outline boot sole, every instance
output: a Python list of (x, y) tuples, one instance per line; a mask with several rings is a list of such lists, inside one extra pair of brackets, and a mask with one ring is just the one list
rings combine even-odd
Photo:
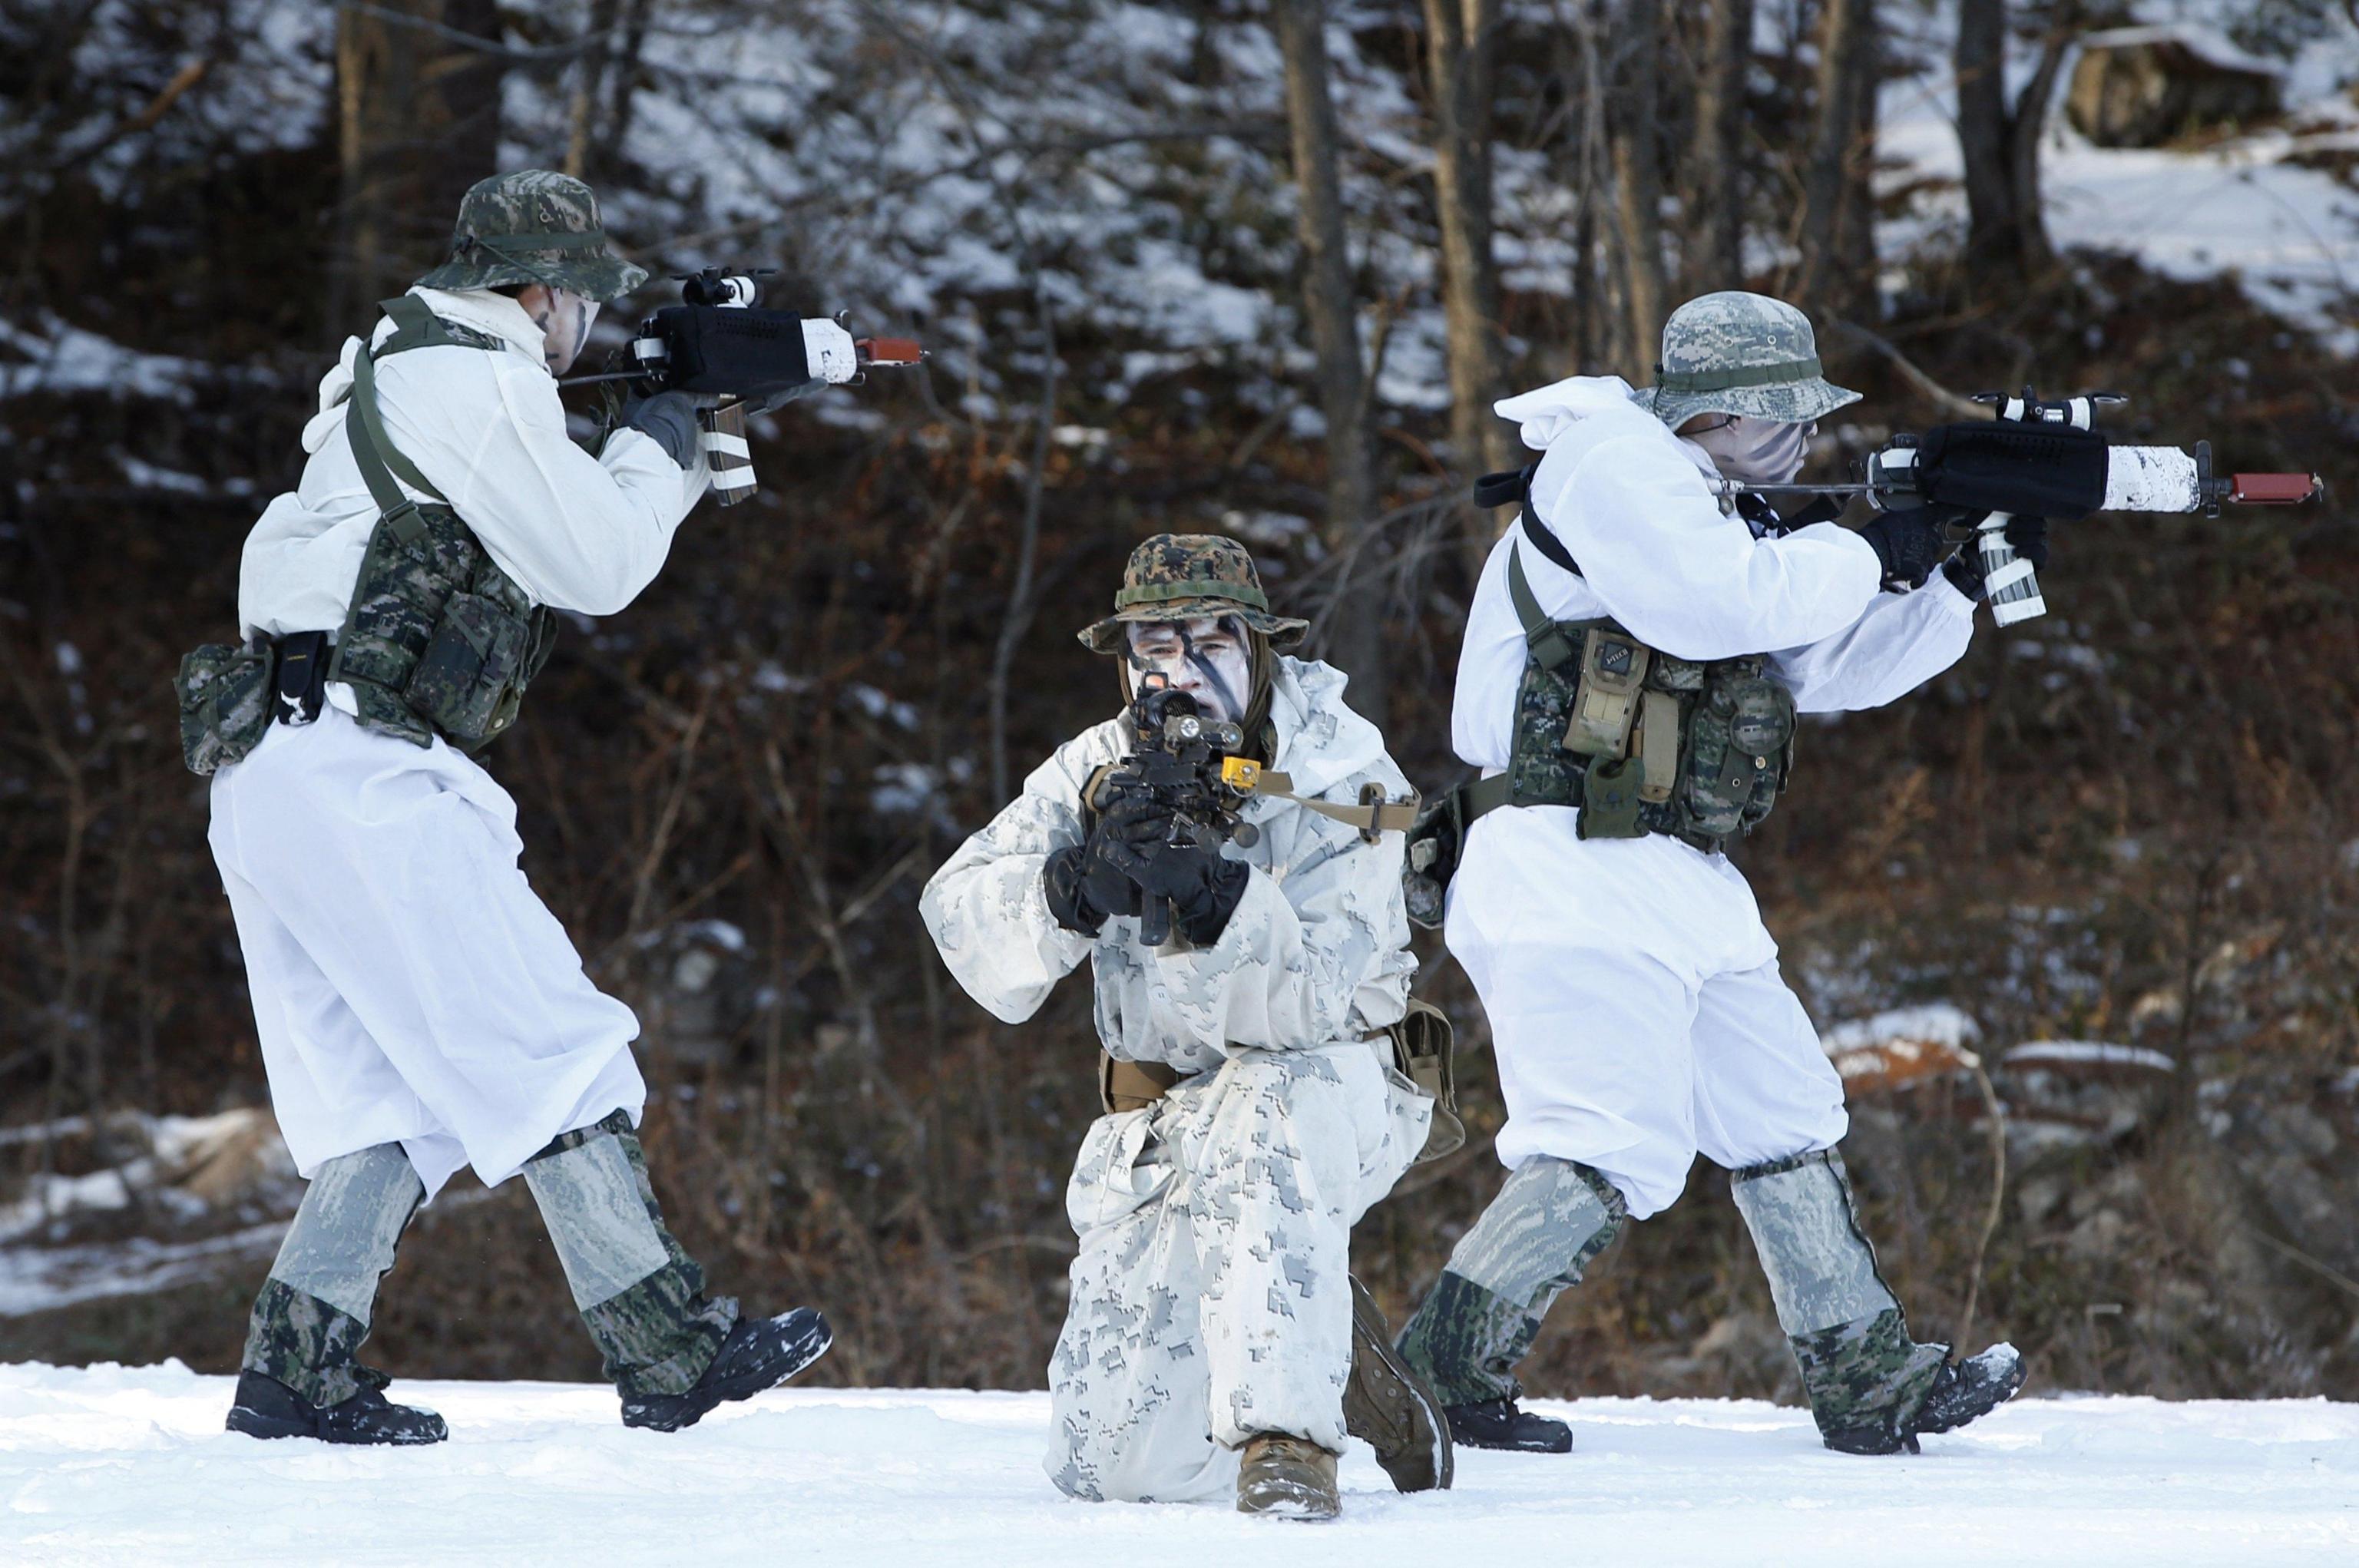
[(1569, 1429), (1561, 1437), (1553, 1437), (1543, 1443), (1522, 1443), (1512, 1441), (1489, 1441), (1460, 1432), (1452, 1428), (1452, 1441), (1456, 1444), (1495, 1452), (1554, 1454), (1571, 1454), (1573, 1445)]
[(799, 1341), (789, 1342), (785, 1358), (764, 1369), (724, 1379), (678, 1397), (681, 1405), (665, 1407), (661, 1413), (635, 1417), (626, 1404), (622, 1421), (625, 1426), (671, 1432), (692, 1426), (722, 1403), (741, 1400), (781, 1385), (805, 1370), (832, 1346), (832, 1329), (822, 1315), (811, 1311), (812, 1327)]
[[(1370, 1443), (1398, 1493), (1450, 1488), (1455, 1476), (1452, 1434), (1438, 1398), (1400, 1357), (1392, 1345), (1387, 1323), (1363, 1285), (1352, 1279), (1353, 1359), (1343, 1399), (1347, 1432)], [(1391, 1376), (1389, 1388), (1364, 1370), (1371, 1363)]]
[(1289, 1497), (1250, 1508), (1240, 1502), (1238, 1512), (1252, 1517), (1313, 1522), (1329, 1521), (1340, 1517), (1340, 1506), (1322, 1498), (1301, 1497)]

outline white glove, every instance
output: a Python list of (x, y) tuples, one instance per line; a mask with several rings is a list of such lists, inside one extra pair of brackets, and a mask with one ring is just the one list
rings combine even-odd
[(854, 341), (845, 330), (832, 321), (823, 319), (804, 319), (801, 322), (807, 365), (812, 376), (832, 384), (845, 384), (860, 374)]

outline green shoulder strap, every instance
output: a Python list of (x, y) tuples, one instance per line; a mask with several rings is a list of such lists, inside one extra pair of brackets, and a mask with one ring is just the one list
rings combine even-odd
[(417, 348), (434, 346), (459, 346), (499, 352), (508, 345), (492, 334), (447, 321), (433, 313), (425, 301), (413, 295), (404, 295), (378, 302), (382, 310), (395, 324), (396, 330), (375, 352), (378, 358)]
[(1521, 564), (1519, 545), (1511, 542), (1508, 583), (1511, 600), (1525, 634), (1530, 655), (1551, 673), (1576, 656), (1577, 647), (1567, 634), (1568, 626), (1583, 626), (1594, 623), (1561, 624), (1544, 615)]
[(397, 480), (446, 506), (447, 499), (388, 439), (378, 407), (374, 379), (374, 361), (389, 354), (424, 346), (496, 347), (495, 341), (444, 323), (418, 298), (407, 295), (381, 302), (382, 309), (397, 328), (381, 347), (373, 350), (364, 343), (355, 355), (353, 387), (348, 398), (347, 432), (357, 465), (375, 504), (404, 544), (414, 544), (425, 530), (416, 515), (417, 504), (404, 495)]

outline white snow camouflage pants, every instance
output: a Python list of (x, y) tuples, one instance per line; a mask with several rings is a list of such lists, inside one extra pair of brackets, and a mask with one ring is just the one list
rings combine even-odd
[(1067, 1192), (1068, 1212), (1082, 1242), (1071, 1272), (1071, 1306), (1049, 1367), (1055, 1434), (1046, 1468), (1066, 1494), (1093, 1500), (1193, 1501), (1234, 1495), (1243, 1442), (1257, 1432), (1291, 1433), (1339, 1453), (1345, 1446), (1342, 1399), (1351, 1360), (1350, 1227), (1397, 1181), (1424, 1140), (1432, 1103), (1388, 1065), (1389, 1043), (1343, 1042), (1301, 1051), (1243, 1050), (1219, 1069), (1182, 1083), (1151, 1107), (1099, 1117), (1085, 1138)]
[(385, 1143), (401, 1143), (430, 1199), (455, 1171), (471, 1163), (487, 1186), (506, 1180), (556, 1136), (593, 1125), (618, 1108), (637, 1118), (646, 1089), (628, 1046), (638, 1027), (632, 1010), (593, 986), (562, 926), (538, 898), (519, 868), (515, 802), (479, 765), (440, 741), (428, 749), (366, 729), (331, 706), (308, 726), (274, 725), (252, 755), (213, 776), (210, 840), (232, 907), (249, 978), (259, 1042), (279, 1124), (299, 1171), (309, 1178), (332, 1159)]

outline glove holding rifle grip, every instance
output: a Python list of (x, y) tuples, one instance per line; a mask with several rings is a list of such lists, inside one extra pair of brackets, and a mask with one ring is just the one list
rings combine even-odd
[(1890, 591), (1911, 590), (1920, 587), (1955, 547), (1951, 528), (1969, 522), (1975, 515), (1957, 506), (1926, 506), (1879, 514), (1861, 529), (1861, 536), (1876, 553), (1882, 571), (1884, 586)]
[[(1173, 811), (1153, 800), (1130, 797), (1108, 811), (1101, 821), (1101, 831), (1111, 830), (1117, 857), (1127, 850), (1127, 872), (1138, 890), (1144, 910), (1158, 912), (1166, 905), (1186, 943), (1200, 948), (1217, 943), (1251, 878), (1248, 865), (1222, 856), (1217, 843), (1206, 844), (1175, 831)], [(1154, 919), (1142, 917), (1141, 942), (1156, 938)]]
[(1150, 797), (1135, 795), (1114, 800), (1096, 816), (1082, 844), (1066, 846), (1049, 854), (1043, 868), (1044, 890), (1050, 911), (1061, 928), (1092, 937), (1099, 935), (1107, 919), (1115, 915), (1140, 916), (1142, 907), (1140, 888), (1128, 869), (1135, 857), (1126, 839), (1134, 818), (1150, 815), (1159, 820), (1161, 829), (1168, 836), (1171, 812)]

